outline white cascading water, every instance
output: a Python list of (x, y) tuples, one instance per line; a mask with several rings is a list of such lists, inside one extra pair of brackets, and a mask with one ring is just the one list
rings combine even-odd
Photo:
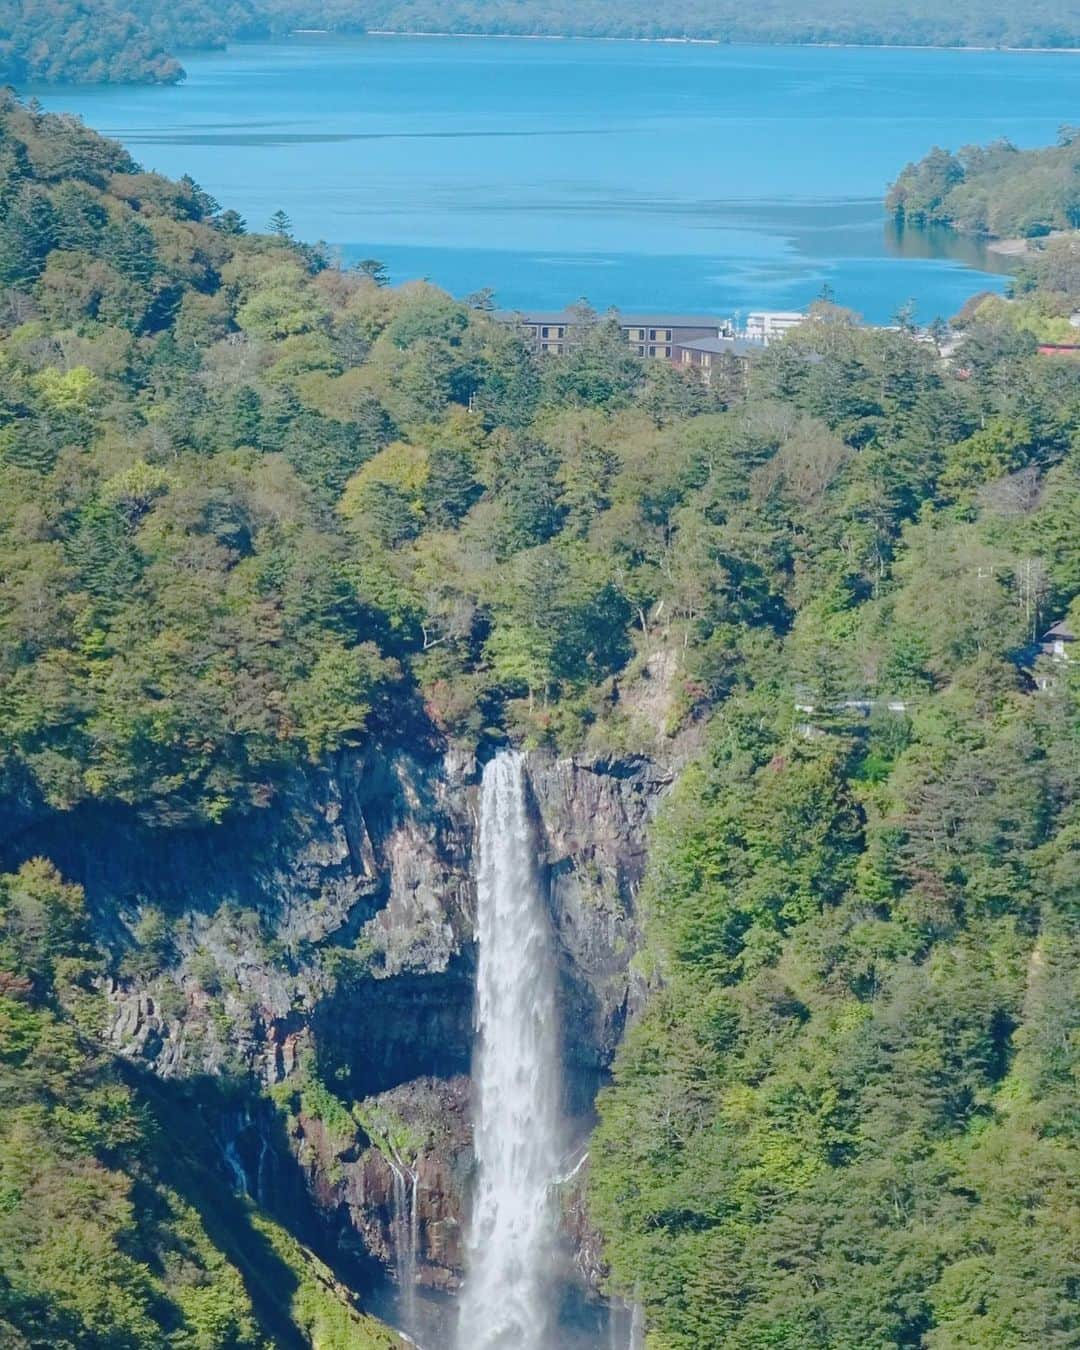
[(396, 1273), (399, 1296), (399, 1315), (407, 1332), (412, 1333), (417, 1329), (417, 1269), (419, 1238), (417, 1199), (418, 1172), (393, 1159), (388, 1159), (393, 1179), (393, 1195), (392, 1214), (396, 1263)]
[(560, 1058), (553, 942), (539, 870), (521, 755), (507, 751), (488, 762), (483, 775), (480, 814), (478, 897), (477, 1057), (474, 1071), (477, 1178), (458, 1333), (458, 1350), (552, 1350), (550, 1292), (557, 1235), (552, 1189), (562, 1149)]

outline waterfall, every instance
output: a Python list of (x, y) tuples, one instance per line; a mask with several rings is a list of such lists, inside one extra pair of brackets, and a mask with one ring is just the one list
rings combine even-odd
[(260, 1132), (260, 1147), (256, 1179), (256, 1200), (265, 1207), (269, 1203), (270, 1193), (268, 1182), (269, 1165), (272, 1161), (268, 1142), (264, 1133)]
[(645, 1334), (643, 1310), (638, 1302), (630, 1305), (616, 1298), (609, 1306), (608, 1335), (609, 1350), (644, 1350)]
[(643, 1350), (645, 1342), (645, 1329), (643, 1309), (639, 1301), (633, 1304), (630, 1334), (630, 1350)]
[(233, 1188), (237, 1194), (247, 1197), (252, 1195), (246, 1166), (238, 1145), (241, 1137), (248, 1129), (251, 1123), (249, 1110), (246, 1105), (242, 1111), (230, 1112), (222, 1117), (220, 1124), (223, 1135), (219, 1140), (222, 1155), (233, 1181)]
[(418, 1202), (419, 1169), (414, 1167), (411, 1176), (409, 1223), (409, 1252), (407, 1269), (408, 1281), (408, 1290), (405, 1305), (406, 1314), (409, 1319), (409, 1331), (417, 1331), (417, 1289), (418, 1273), (417, 1266), (420, 1250), (420, 1224)]
[(505, 751), (485, 766), (480, 809), (477, 928), (478, 958), (476, 1013), (478, 1044), (474, 1074), (477, 1177), (458, 1337), (459, 1350), (549, 1350), (550, 1285), (557, 1237), (552, 1188), (561, 1157), (560, 1050), (556, 1016), (556, 977), (549, 918), (537, 865), (537, 845), (529, 813), (522, 757)]
[(399, 1291), (400, 1315), (408, 1332), (415, 1332), (417, 1328), (416, 1290), (417, 1282), (417, 1259), (419, 1240), (419, 1225), (417, 1205), (418, 1172), (395, 1159), (387, 1158), (393, 1176), (393, 1199), (392, 1218), (397, 1282)]
[(246, 1173), (234, 1140), (231, 1136), (225, 1140), (222, 1150), (224, 1158), (232, 1176), (234, 1188), (237, 1194), (245, 1197), (249, 1195), (249, 1187)]

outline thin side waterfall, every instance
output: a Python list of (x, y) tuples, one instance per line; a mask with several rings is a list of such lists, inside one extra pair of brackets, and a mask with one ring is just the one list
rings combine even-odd
[(644, 1350), (644, 1319), (640, 1304), (627, 1305), (619, 1300), (610, 1305), (608, 1328), (609, 1350)]
[(273, 1161), (265, 1134), (260, 1133), (260, 1147), (256, 1180), (256, 1198), (260, 1204), (266, 1205), (270, 1194), (268, 1183), (268, 1175)]
[(395, 1262), (395, 1271), (400, 1297), (403, 1303), (406, 1296), (408, 1231), (406, 1191), (403, 1170), (393, 1161), (389, 1161), (392, 1177), (392, 1220)]
[(392, 1213), (396, 1263), (396, 1277), (399, 1291), (400, 1313), (407, 1332), (415, 1332), (417, 1320), (416, 1313), (417, 1258), (418, 1240), (417, 1185), (418, 1173), (395, 1160), (388, 1159), (393, 1178), (393, 1209)]
[(233, 1179), (234, 1188), (237, 1193), (245, 1197), (249, 1195), (249, 1188), (245, 1170), (234, 1141), (230, 1138), (225, 1141), (223, 1148), (223, 1153), (225, 1160)]
[(553, 940), (537, 863), (537, 843), (529, 812), (522, 757), (505, 751), (488, 763), (483, 774), (480, 812), (477, 933), (479, 950), (476, 1011), (478, 1045), (474, 1074), (477, 1177), (458, 1336), (459, 1350), (552, 1350), (550, 1290), (557, 1234), (552, 1188), (562, 1152), (560, 1060)]
[(420, 1251), (420, 1227), (418, 1199), (419, 1170), (415, 1168), (412, 1172), (410, 1195), (409, 1224), (408, 1295), (406, 1301), (406, 1310), (410, 1320), (410, 1330), (416, 1331), (417, 1264)]
[(645, 1327), (644, 1316), (641, 1304), (636, 1302), (633, 1306), (630, 1333), (630, 1350), (643, 1350), (645, 1342)]

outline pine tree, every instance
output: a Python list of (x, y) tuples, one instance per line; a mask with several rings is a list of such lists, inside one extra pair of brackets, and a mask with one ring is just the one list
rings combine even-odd
[(429, 472), (423, 488), (422, 499), (428, 520), (438, 528), (452, 528), (460, 521), (480, 495), (482, 489), (476, 479), (469, 456), (462, 449), (442, 447), (432, 450), (429, 455)]
[(0, 231), (0, 283), (23, 289), (31, 285), (42, 272), (47, 254), (55, 246), (57, 225), (56, 212), (47, 195), (38, 188), (29, 188), (22, 191), (9, 210)]
[(292, 240), (292, 220), (285, 211), (280, 208), (273, 213), (268, 223), (268, 227), (271, 233), (283, 240)]
[(378, 286), (383, 287), (389, 284), (389, 273), (385, 264), (375, 258), (365, 258), (355, 263), (355, 270), (372, 281)]
[(81, 512), (77, 528), (71, 544), (72, 561), (78, 570), (82, 585), (92, 594), (103, 600), (118, 602), (128, 599), (141, 571), (141, 559), (130, 538), (124, 516), (115, 506), (93, 501)]
[(262, 401), (257, 391), (249, 386), (242, 386), (234, 395), (229, 417), (229, 439), (234, 448), (244, 447), (259, 447), (262, 428)]

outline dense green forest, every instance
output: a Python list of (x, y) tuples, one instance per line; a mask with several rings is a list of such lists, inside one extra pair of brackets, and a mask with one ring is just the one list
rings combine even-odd
[(3, 169), (0, 277), (5, 293), (0, 459), (5, 612), (0, 774), (59, 810), (90, 800), (123, 802), (158, 820), (207, 821), (265, 802), (282, 770), (372, 735), (416, 735), (410, 716), (467, 739), (514, 730), (583, 735), (606, 696), (596, 686), (632, 656), (629, 630), (661, 580), (646, 521), (637, 558), (624, 520), (676, 417), (718, 406), (718, 397), (664, 364), (638, 362), (610, 323), (588, 326), (574, 355), (539, 366), (513, 331), (422, 283), (390, 292), (362, 273), (330, 269), (320, 249), (293, 244), (281, 216), (272, 235), (249, 236), (195, 185), (138, 172), (124, 151), (69, 120), (8, 107)]
[(517, 34), (545, 33), (585, 37), (694, 38), (747, 43), (840, 43), (963, 46), (1070, 47), (1080, 45), (1076, 8), (1065, 0), (1034, 0), (1021, 9), (998, 0), (966, 0), (945, 10), (924, 0), (910, 0), (901, 8), (880, 0), (819, 0), (811, 14), (783, 0), (770, 0), (753, 8), (710, 0), (692, 0), (667, 16), (638, 1), (613, 7), (608, 0), (451, 0), (229, 0), (224, 6), (193, 0), (166, 5), (157, 0), (0, 0), (0, 80), (19, 84), (30, 81), (109, 81), (174, 82), (184, 74), (175, 53), (187, 49), (219, 46), (228, 40), (281, 35), (295, 28), (323, 28), (345, 32), (373, 30)]
[(1023, 151), (1004, 139), (985, 146), (967, 146), (955, 154), (937, 147), (918, 163), (907, 165), (887, 194), (886, 207), (901, 219), (917, 224), (940, 223), (965, 232), (1002, 237), (1041, 237), (1053, 232), (1080, 229), (1080, 127), (1062, 127), (1058, 146)]
[(811, 6), (794, 6), (787, 0), (766, 0), (752, 7), (719, 0), (691, 0), (670, 12), (659, 12), (638, 0), (613, 6), (609, 0), (424, 0), (319, 0), (318, 6), (298, 7), (298, 12), (321, 15), (325, 24), (401, 31), (528, 34), (535, 33), (653, 39), (692, 38), (751, 43), (832, 43), (969, 46), (1075, 46), (1080, 33), (1074, 8), (1060, 0), (1034, 0), (1021, 11), (995, 0), (991, 3), (966, 0), (945, 10), (924, 0), (906, 0), (901, 6), (880, 0), (818, 0)]
[[(973, 307), (949, 364), (917, 334), (867, 329), (830, 304), (754, 364), (746, 389), (634, 357), (611, 322), (587, 314), (564, 355), (535, 359), (514, 331), (429, 286), (381, 287), (375, 266), (345, 272), (293, 237), (283, 213), (260, 235), (194, 185), (143, 173), (116, 144), (7, 98), (0, 112), (0, 787), (10, 816), (103, 802), (167, 831), (261, 811), (290, 770), (360, 744), (517, 742), (602, 755), (701, 744), (660, 822), (645, 898), (651, 1004), (624, 1046), (593, 1150), (592, 1201), (617, 1289), (645, 1306), (652, 1349), (1075, 1346), (1078, 1327), (1076, 1054), (1080, 804), (1080, 665), (1041, 658), (1032, 642), (1053, 620), (1080, 619), (1080, 375), (1075, 361), (1038, 355), (1031, 318), (1060, 320), (1080, 303), (1080, 249), (1056, 239), (1029, 260), (1013, 301)], [(123, 957), (94, 943), (80, 893), (42, 859), (0, 880), (0, 1336), (15, 1347), (381, 1345), (303, 1246), (217, 1182), (177, 1094), (144, 1080), (98, 1047), (100, 981)], [(155, 969), (169, 936), (151, 922), (134, 940)]]
[[(725, 692), (708, 722), (706, 746), (679, 784), (653, 839), (644, 966), (657, 992), (622, 1049), (592, 1148), (592, 1200), (619, 1291), (645, 1306), (651, 1350), (864, 1350), (869, 1347), (1000, 1350), (1075, 1346), (1080, 1340), (1080, 1165), (1077, 1081), (1080, 1015), (1080, 662), (1047, 662), (1037, 688), (1025, 673), (1037, 637), (1053, 618), (1080, 632), (1080, 365), (1068, 358), (1037, 358), (1019, 335), (1033, 307), (1066, 309), (1080, 301), (1080, 246), (1075, 238), (1048, 246), (1018, 285), (1018, 301), (975, 307), (953, 367), (965, 377), (892, 364), (888, 337), (808, 324), (771, 353), (730, 447), (718, 448), (680, 509), (681, 526), (706, 532), (695, 639), (710, 631), (715, 565), (746, 607), (724, 645)], [(762, 395), (815, 428), (771, 453), (757, 450), (751, 432)], [(756, 595), (744, 582), (751, 559), (759, 566)]]
[(0, 0), (0, 81), (17, 85), (29, 82), (128, 82), (171, 83), (183, 78), (183, 68), (174, 54), (178, 49), (221, 46), (228, 38), (252, 36), (263, 31), (248, 0), (231, 0), (219, 6), (204, 0), (181, 0), (165, 6), (156, 0)]
[(324, 1350), (393, 1350), (400, 1340), (357, 1310), (325, 1267), (286, 1230), (222, 1187), (215, 1150), (191, 1103), (141, 1081), (98, 1049), (94, 1041), (102, 1010), (96, 979), (105, 962), (89, 936), (82, 891), (64, 883), (51, 865), (39, 859), (0, 879), (0, 1185), (0, 1343), (7, 1350), (260, 1350), (314, 1346)]

